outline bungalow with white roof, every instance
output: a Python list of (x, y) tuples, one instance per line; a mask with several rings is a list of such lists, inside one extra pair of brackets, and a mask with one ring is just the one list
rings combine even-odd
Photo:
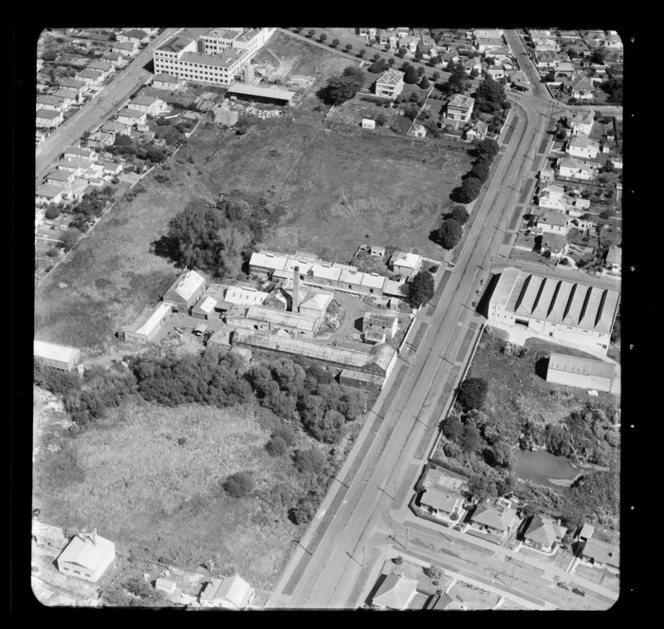
[(157, 98), (150, 96), (137, 96), (128, 103), (128, 108), (134, 110), (148, 114), (148, 115), (155, 116), (167, 110), (168, 106), (166, 102)]
[(566, 151), (570, 156), (589, 159), (595, 159), (599, 151), (599, 143), (589, 138), (581, 136), (573, 136), (569, 141), (567, 145)]
[(571, 84), (570, 89), (572, 97), (578, 100), (591, 100), (595, 98), (596, 91), (592, 82), (587, 77), (581, 77)]
[(477, 119), (471, 128), (465, 132), (466, 139), (471, 140), (481, 140), (485, 139), (488, 132), (488, 126), (483, 120)]
[(146, 124), (147, 120), (147, 116), (145, 112), (139, 111), (130, 108), (126, 108), (117, 113), (117, 121), (123, 124), (131, 126), (142, 125)]
[(375, 94), (393, 100), (400, 94), (404, 86), (404, 73), (400, 71), (390, 69), (385, 72), (376, 80), (375, 87)]
[(575, 179), (582, 181), (591, 181), (595, 178), (596, 170), (589, 165), (570, 156), (566, 156), (558, 159), (557, 164), (559, 177)]
[(487, 499), (478, 504), (470, 518), (471, 524), (481, 530), (503, 538), (509, 534), (519, 522), (517, 514), (510, 501), (503, 498), (496, 499)]
[(152, 83), (152, 87), (170, 91), (174, 91), (185, 85), (185, 81), (172, 75), (162, 73), (154, 76)]
[(592, 130), (594, 119), (594, 112), (591, 110), (581, 110), (573, 113), (569, 118), (570, 129), (571, 135), (589, 136)]
[(422, 266), (422, 256), (414, 253), (396, 252), (391, 259), (391, 264), (393, 271), (407, 277), (411, 277), (418, 273)]

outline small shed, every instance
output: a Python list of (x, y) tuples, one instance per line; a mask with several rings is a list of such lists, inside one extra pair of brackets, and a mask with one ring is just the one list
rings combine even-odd
[(364, 118), (361, 124), (362, 128), (369, 129), (374, 129), (375, 127), (375, 120), (371, 119)]
[(166, 593), (171, 595), (175, 593), (177, 586), (175, 582), (171, 580), (160, 577), (155, 580), (155, 589)]

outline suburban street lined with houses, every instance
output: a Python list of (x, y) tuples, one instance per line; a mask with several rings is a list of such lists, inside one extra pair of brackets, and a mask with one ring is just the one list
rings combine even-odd
[[(617, 524), (582, 513), (540, 510), (511, 490), (468, 489), (476, 470), (460, 470), (454, 451), (481, 452), (467, 438), (483, 408), (459, 402), (471, 370), (476, 353), (495, 340), (505, 356), (525, 356), (528, 340), (570, 349), (556, 364), (553, 351), (536, 368), (555, 404), (573, 406), (572, 387), (586, 392), (583, 420), (614, 449), (621, 420), (609, 410), (620, 395), (620, 358), (612, 351), (619, 306), (621, 255), (620, 201), (622, 156), (617, 148), (623, 108), (613, 99), (592, 104), (589, 129), (601, 119), (603, 160), (590, 170), (608, 177), (591, 193), (559, 175), (561, 158), (578, 139), (592, 148), (588, 133), (578, 133), (577, 83), (588, 77), (546, 79), (538, 54), (551, 51), (567, 31), (475, 29), (433, 37), (423, 29), (357, 29), (340, 43), (369, 40), (380, 51), (424, 64), (401, 98), (405, 77), (417, 71), (407, 61), (399, 72), (376, 54), (371, 65), (379, 75), (370, 90), (384, 84), (387, 96), (360, 87), (364, 60), (330, 80), (314, 97), (303, 73), (286, 84), (282, 74), (270, 74), (267, 53), (277, 61), (279, 72), (295, 59), (289, 45), (314, 45), (321, 56), (340, 45), (324, 43), (343, 29), (309, 29), (177, 29), (153, 30), (127, 65), (62, 125), (41, 139), (36, 150), (37, 209), (51, 221), (70, 212), (89, 223), (69, 223), (84, 234), (105, 212), (76, 210), (112, 182), (128, 163), (129, 203), (140, 193), (147, 199), (180, 168), (194, 179), (195, 152), (188, 155), (186, 143), (201, 125), (214, 142), (251, 144), (264, 129), (252, 116), (314, 129), (287, 173), (305, 169), (304, 151), (329, 150), (334, 134), (405, 134), (412, 144), (441, 141), (468, 145), (474, 168), (450, 197), (456, 204), (428, 238), (443, 250), (434, 260), (416, 247), (385, 247), (367, 239), (347, 264), (305, 251), (263, 249), (251, 230), (260, 222), (263, 235), (280, 228), (274, 185), (250, 212), (236, 174), (231, 195), (215, 189), (216, 204), (200, 197), (160, 231), (179, 276), (154, 305), (154, 286), (132, 322), (118, 323), (107, 355), (35, 339), (35, 371), (40, 393), (57, 391), (59, 412), (71, 409), (70, 431), (89, 430), (104, 413), (105, 371), (126, 374), (137, 397), (167, 407), (200, 399), (158, 381), (168, 369), (156, 361), (177, 361), (190, 353), (186, 386), (195, 381), (196, 361), (213, 355), (225, 377), (224, 404), (251, 394), (269, 411), (270, 441), (254, 451), (269, 452), (269, 465), (291, 464), (287, 475), (313, 468), (320, 451), (336, 457), (329, 484), (294, 503), (295, 489), (275, 496), (295, 532), (273, 583), (262, 590), (247, 581), (251, 567), (214, 555), (188, 571), (164, 554), (140, 575), (127, 552), (86, 524), (66, 544), (67, 528), (38, 522), (40, 508), (33, 511), (33, 574), (40, 591), (66, 597), (67, 578), (104, 583), (97, 593), (89, 586), (72, 598), (92, 605), (145, 603), (237, 609), (471, 609), (594, 610), (610, 608), (618, 598)], [(483, 461), (515, 479), (512, 456), (520, 449), (579, 464), (574, 477), (546, 478), (548, 485), (570, 488), (590, 470), (613, 471), (602, 451), (566, 441), (550, 437), (561, 427), (548, 423), (537, 441), (526, 421), (505, 465), (499, 464), (501, 432), (484, 442)], [(364, 417), (340, 458), (342, 424), (354, 421), (352, 396), (314, 420), (313, 405), (337, 389), (291, 394), (284, 382), (300, 371), (305, 387), (324, 382), (372, 392), (364, 401)], [(271, 492), (262, 485), (259, 499), (252, 471), (215, 479), (214, 495), (227, 501), (232, 518)], [(200, 234), (233, 234), (218, 247), (224, 255), (195, 258), (207, 245), (184, 240), (199, 229), (209, 219)], [(470, 118), (484, 88), (501, 92), (502, 106)], [(583, 32), (578, 41), (601, 41), (601, 48), (615, 49), (615, 31)], [(467, 69), (449, 42), (463, 41), (458, 49), (481, 55), (480, 71)], [(448, 97), (436, 122), (427, 74)], [(266, 387), (275, 359), (299, 369)], [(86, 135), (117, 114), (113, 129), (88, 147)], [(452, 215), (460, 218), (458, 237), (449, 245), (440, 234)], [(434, 475), (443, 477), (436, 502), (424, 501)], [(465, 443), (443, 431), (453, 411)], [(86, 388), (86, 370), (102, 380), (97, 399)], [(37, 548), (64, 549), (49, 568)], [(349, 64), (365, 57), (347, 47), (335, 52)], [(89, 186), (78, 197), (71, 192), (74, 177), (87, 178)], [(265, 526), (275, 513), (267, 509), (260, 516), (240, 515)], [(138, 39), (141, 31), (116, 29), (113, 37)], [(122, 407), (125, 392), (118, 392), (108, 408)], [(340, 205), (357, 214), (343, 190)], [(564, 240), (569, 231), (580, 231), (575, 245)], [(242, 271), (224, 256), (241, 255)], [(177, 437), (179, 448), (191, 447), (192, 438)], [(608, 255), (602, 229), (613, 233)], [(463, 197), (472, 179), (480, 192)], [(232, 232), (241, 215), (250, 227)], [(284, 160), (290, 145), (269, 155)], [(346, 310), (349, 316), (343, 336), (338, 328)], [(287, 55), (275, 55), (277, 36)], [(548, 224), (551, 207), (562, 217)], [(144, 67), (154, 58), (155, 77)], [(113, 282), (97, 277), (96, 289)], [(65, 247), (65, 256), (85, 237)], [(357, 109), (339, 111), (350, 100)], [(43, 208), (58, 205), (50, 218)], [(162, 245), (151, 241), (150, 256)], [(134, 186), (147, 174), (147, 186)]]

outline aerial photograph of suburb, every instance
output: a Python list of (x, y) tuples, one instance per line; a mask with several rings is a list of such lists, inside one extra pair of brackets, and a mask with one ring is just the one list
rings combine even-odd
[(547, 28), (307, 27), (61, 27), (36, 30), (36, 94), (35, 124), (34, 365), (27, 363), (33, 412), (26, 460), (32, 472), (26, 495), (26, 586), (37, 607), (136, 608), (236, 611), (305, 610), (607, 611), (622, 598), (627, 565), (621, 570), (621, 313), (623, 166), (623, 63), (630, 41), (616, 30), (558, 27)]

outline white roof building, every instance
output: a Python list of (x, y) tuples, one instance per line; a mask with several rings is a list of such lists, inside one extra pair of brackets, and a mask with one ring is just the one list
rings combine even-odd
[(49, 343), (44, 341), (34, 340), (33, 347), (34, 357), (37, 362), (44, 365), (67, 371), (71, 370), (80, 360), (80, 349)]
[(90, 581), (96, 582), (115, 559), (115, 545), (112, 541), (105, 539), (93, 532), (92, 534), (80, 534), (74, 537), (57, 559), (58, 571)]
[(205, 585), (200, 595), (200, 605), (209, 607), (216, 606), (229, 609), (239, 610), (246, 609), (254, 595), (254, 590), (247, 582), (237, 575), (223, 579), (213, 579)]

